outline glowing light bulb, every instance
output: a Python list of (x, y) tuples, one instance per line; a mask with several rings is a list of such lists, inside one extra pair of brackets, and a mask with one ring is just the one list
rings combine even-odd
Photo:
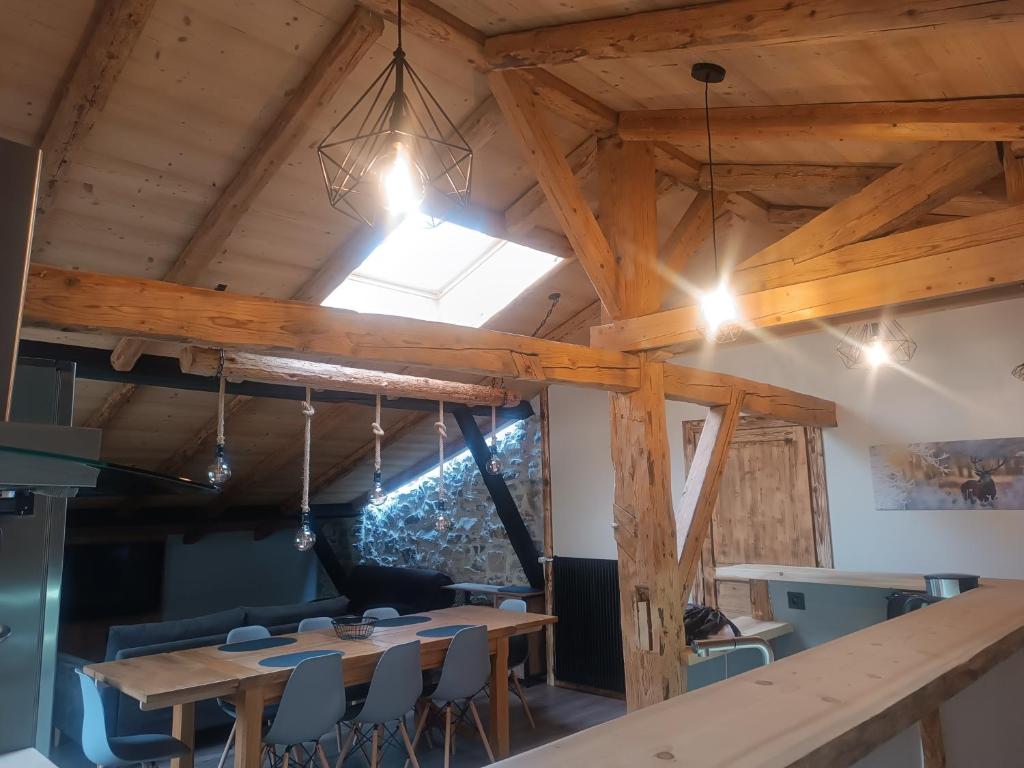
[(374, 475), (373, 487), (370, 493), (369, 499), (369, 503), (376, 507), (383, 506), (387, 500), (387, 495), (383, 487), (381, 474), (380, 470), (375, 470)]
[(305, 552), (313, 548), (316, 541), (316, 536), (310, 524), (307, 520), (303, 521), (296, 531), (294, 541), (295, 547), (298, 551)]
[(891, 357), (888, 350), (880, 339), (873, 339), (864, 349), (864, 357), (866, 361), (871, 367), (876, 368), (891, 362)]
[(447, 504), (446, 499), (442, 496), (438, 502), (436, 510), (436, 515), (434, 524), (435, 530), (441, 533), (445, 533), (451, 530), (452, 524), (452, 518), (447, 512)]
[(230, 480), (231, 474), (231, 469), (226, 460), (224, 445), (218, 444), (214, 461), (208, 466), (207, 475), (210, 483), (219, 486), (226, 484)]
[(741, 330), (738, 313), (735, 301), (731, 293), (724, 283), (719, 285), (712, 291), (705, 294), (701, 300), (701, 310), (704, 320), (704, 334), (710, 341), (721, 342), (732, 341), (738, 336)]
[(422, 171), (403, 142), (395, 141), (388, 150), (374, 161), (378, 174), (381, 199), (385, 209), (394, 215), (404, 215), (417, 211), (426, 194), (426, 179)]
[(486, 471), (491, 475), (497, 475), (501, 474), (503, 467), (502, 463), (498, 455), (495, 447), (491, 445), (489, 458), (486, 464)]

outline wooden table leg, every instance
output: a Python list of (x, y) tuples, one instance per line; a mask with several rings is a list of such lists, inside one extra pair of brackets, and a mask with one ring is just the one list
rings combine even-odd
[[(193, 702), (174, 705), (172, 712), (172, 736), (190, 747), (194, 749), (195, 706)], [(171, 768), (193, 768), (194, 762), (193, 752), (189, 752), (188, 754), (171, 760)]]
[(510, 755), (508, 665), (509, 641), (508, 636), (497, 638), (495, 654), (492, 659), (492, 667), (490, 683), (490, 707), (489, 728), (494, 753), (499, 760)]
[(235, 768), (259, 768), (262, 745), (262, 720), (265, 696), (263, 688), (258, 687), (240, 689), (237, 700), (236, 734), (235, 749)]

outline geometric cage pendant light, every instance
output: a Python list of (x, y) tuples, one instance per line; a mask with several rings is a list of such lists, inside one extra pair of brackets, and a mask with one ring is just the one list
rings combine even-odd
[(407, 60), (402, 45), (402, 1), (398, 0), (397, 15), (398, 42), (391, 61), (321, 142), (317, 149), (329, 202), (336, 210), (372, 226), (417, 210), (428, 193), (439, 194), (464, 207), (469, 201), (472, 170), (472, 151), (458, 129)]
[(884, 365), (903, 364), (908, 363), (915, 355), (918, 346), (897, 320), (889, 319), (851, 325), (836, 348), (836, 352), (847, 368), (877, 368)]

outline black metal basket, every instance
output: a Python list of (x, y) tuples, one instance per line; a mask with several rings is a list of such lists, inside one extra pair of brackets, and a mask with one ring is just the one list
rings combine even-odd
[(373, 617), (368, 617), (351, 615), (337, 618), (332, 620), (332, 625), (337, 636), (344, 640), (359, 640), (371, 637), (378, 619)]

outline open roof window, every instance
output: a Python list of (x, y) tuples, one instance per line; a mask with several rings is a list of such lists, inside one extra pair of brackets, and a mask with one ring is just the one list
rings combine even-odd
[(424, 214), (415, 214), (406, 218), (372, 253), (359, 267), (324, 300), (323, 305), (368, 313), (386, 314), (477, 327), (492, 317), (559, 262), (559, 257), (500, 239), (448, 222), (437, 222)]

